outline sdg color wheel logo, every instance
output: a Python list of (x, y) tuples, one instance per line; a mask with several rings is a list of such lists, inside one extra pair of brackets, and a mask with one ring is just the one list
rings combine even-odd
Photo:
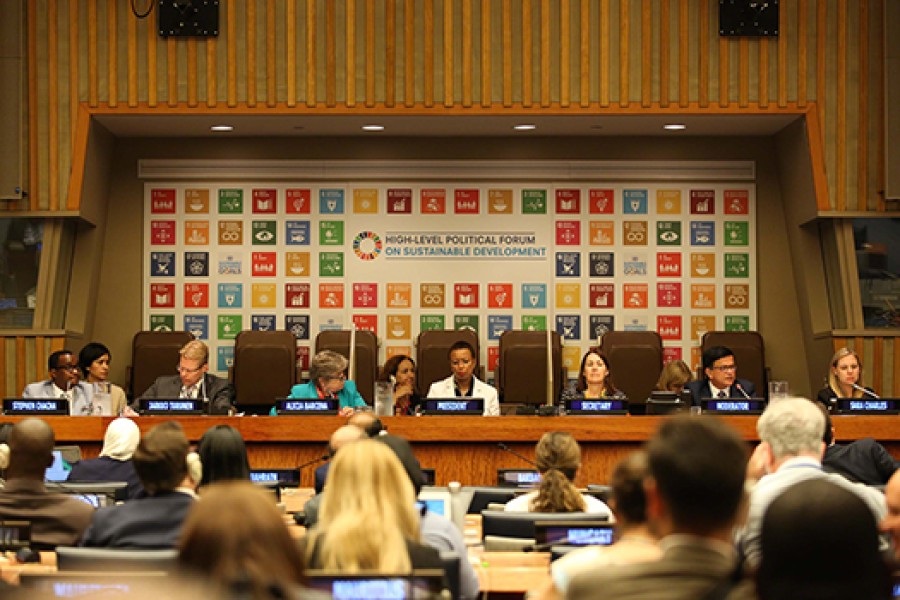
[(369, 231), (362, 231), (353, 239), (353, 249), (356, 255), (362, 260), (367, 261), (376, 259), (383, 249), (383, 243), (381, 239), (376, 233)]

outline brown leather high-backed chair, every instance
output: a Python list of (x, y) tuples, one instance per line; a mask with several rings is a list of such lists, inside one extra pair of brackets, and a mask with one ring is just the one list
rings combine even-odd
[(472, 345), (478, 359), (479, 368), (475, 376), (483, 380), (483, 370), (480, 366), (480, 347), (477, 333), (469, 328), (456, 330), (428, 330), (420, 332), (416, 341), (416, 384), (419, 395), (425, 398), (432, 383), (449, 377), (452, 373), (449, 363), (449, 348), (458, 341), (465, 341)]
[(663, 367), (663, 347), (660, 335), (655, 331), (608, 331), (601, 339), (601, 350), (606, 356), (609, 362), (609, 368), (615, 387), (625, 393), (631, 404), (645, 404), (650, 392), (654, 389)]
[[(701, 341), (701, 351), (705, 351), (709, 348), (716, 346), (725, 346), (733, 351), (737, 368), (737, 377), (751, 381), (754, 385), (756, 390), (755, 397), (768, 398), (768, 371), (766, 366), (763, 340), (761, 335), (756, 331), (738, 332), (713, 331), (705, 333)], [(699, 375), (703, 376), (702, 364)]]
[(175, 375), (180, 358), (179, 351), (184, 345), (194, 339), (193, 335), (189, 332), (183, 331), (141, 331), (136, 333), (133, 339), (130, 373), (129, 394), (130, 398), (140, 397), (154, 382), (160, 375)]
[[(378, 340), (374, 333), (368, 330), (357, 330), (355, 337), (355, 371), (354, 382), (361, 396), (370, 404), (374, 404), (374, 384), (377, 377), (378, 363)], [(315, 346), (315, 352), (317, 353), (323, 350), (331, 350), (349, 358), (350, 352), (350, 330), (345, 330), (321, 331), (316, 337)]]
[[(495, 375), (495, 380), (502, 402), (532, 405), (545, 404), (547, 400), (547, 383), (548, 379), (547, 358), (547, 335), (545, 331), (506, 330), (499, 338), (499, 360)], [(561, 336), (556, 332), (551, 332), (552, 343), (553, 395), (552, 404), (557, 405), (563, 388), (567, 380), (565, 369), (562, 362), (562, 347)]]
[(255, 414), (267, 414), (275, 398), (287, 396), (296, 381), (296, 339), (290, 331), (254, 331), (246, 330), (239, 332), (235, 339), (234, 362), (232, 372), (238, 410)]

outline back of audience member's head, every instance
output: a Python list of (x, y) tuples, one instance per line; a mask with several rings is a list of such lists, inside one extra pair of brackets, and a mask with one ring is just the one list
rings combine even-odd
[(343, 446), (367, 437), (364, 430), (353, 425), (348, 424), (340, 427), (333, 432), (329, 440), (329, 453), (332, 458)]
[(180, 424), (174, 421), (165, 421), (149, 430), (140, 441), (133, 457), (135, 470), (146, 492), (151, 495), (176, 490), (188, 475), (188, 465), (189, 443)]
[(406, 542), (419, 540), (419, 516), (415, 509), (415, 494), (413, 486), (400, 461), (388, 446), (375, 440), (364, 439), (343, 447), (336, 455), (331, 466), (323, 496), (317, 529), (310, 532), (307, 553), (308, 558), (318, 545), (321, 568), (351, 573), (363, 570), (376, 570), (387, 573), (407, 573), (411, 567)]
[(812, 401), (804, 398), (792, 397), (771, 402), (757, 422), (757, 430), (761, 442), (768, 444), (774, 461), (803, 454), (821, 456), (825, 423), (823, 414)]
[(9, 432), (7, 446), (0, 451), (0, 469), (5, 469), (6, 478), (10, 480), (18, 478), (37, 480), (43, 481), (45, 471), (53, 462), (52, 452), (55, 442), (55, 436), (51, 427), (45, 421), (35, 418), (26, 418), (13, 425)]
[(103, 445), (100, 455), (102, 457), (107, 457), (121, 461), (126, 461), (131, 459), (140, 441), (140, 431), (137, 425), (131, 419), (120, 417), (110, 422), (105, 433)]
[(647, 446), (649, 470), (657, 494), (665, 502), (674, 532), (701, 535), (710, 535), (731, 528), (743, 500), (746, 464), (748, 459), (745, 444), (733, 429), (714, 418), (693, 418), (684, 416), (665, 420)]
[(370, 411), (360, 411), (355, 413), (348, 419), (347, 424), (357, 427), (363, 430), (369, 438), (373, 438), (385, 431), (384, 425), (376, 415)]
[(773, 501), (765, 511), (761, 533), (762, 555), (757, 576), (757, 589), (760, 600), (871, 600), (891, 598), (891, 584), (887, 566), (878, 550), (878, 530), (871, 510), (857, 495), (824, 479), (814, 479), (795, 484)]
[(303, 560), (299, 547), (290, 535), (281, 515), (275, 506), (271, 494), (249, 482), (229, 481), (212, 484), (205, 490), (202, 501), (195, 505), (186, 519), (179, 544), (179, 562), (189, 570), (208, 579), (226, 593), (222, 596), (260, 599), (291, 597), (289, 590), (303, 583)]
[(419, 461), (416, 459), (411, 446), (407, 440), (398, 436), (390, 435), (381, 435), (374, 439), (388, 446), (395, 454), (400, 461), (413, 486), (416, 498), (424, 484), (424, 478)]
[(647, 455), (645, 451), (636, 451), (621, 460), (614, 468), (610, 478), (611, 496), (610, 506), (616, 517), (617, 526), (621, 529), (626, 529), (631, 525), (640, 525), (647, 522), (647, 503), (644, 488), (644, 482), (648, 475), (649, 471)]
[(540, 439), (536, 448), (536, 463), (541, 476), (541, 481), (537, 496), (531, 501), (530, 510), (537, 512), (575, 512), (584, 511), (586, 507), (585, 501), (572, 482), (581, 463), (580, 447), (571, 434), (564, 432), (546, 432)]
[(204, 486), (217, 481), (240, 480), (250, 480), (250, 470), (245, 443), (239, 432), (235, 429), (227, 425), (217, 425), (208, 429), (201, 438), (198, 445), (198, 453), (203, 466), (203, 473), (200, 485)]

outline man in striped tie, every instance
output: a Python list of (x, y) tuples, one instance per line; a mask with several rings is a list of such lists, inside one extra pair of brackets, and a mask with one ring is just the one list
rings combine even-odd
[(708, 349), (703, 353), (702, 362), (704, 377), (696, 381), (689, 382), (686, 387), (691, 393), (692, 405), (701, 406), (701, 400), (715, 398), (749, 399), (755, 396), (755, 385), (748, 380), (736, 378), (737, 368), (735, 357), (732, 350), (723, 346), (715, 346)]

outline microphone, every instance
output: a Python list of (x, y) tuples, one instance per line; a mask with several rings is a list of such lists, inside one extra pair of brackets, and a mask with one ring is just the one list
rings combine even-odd
[(326, 453), (318, 457), (313, 459), (305, 462), (294, 468), (299, 471), (303, 469), (316, 463), (329, 460), (332, 454)]
[(533, 466), (537, 469), (537, 464), (532, 460), (515, 451), (510, 448), (503, 442), (498, 442), (497, 447), (502, 450), (511, 454)]
[(869, 390), (865, 388), (854, 383), (849, 383), (853, 388), (859, 391), (876, 399), (880, 399), (880, 396)]
[(522, 552), (543, 552), (549, 550), (555, 546), (567, 545), (570, 540), (568, 536), (567, 537), (544, 543), (537, 543), (523, 547)]
[(739, 392), (743, 395), (745, 399), (750, 400), (751, 400), (751, 396), (747, 393), (741, 385), (740, 383), (736, 382), (735, 382), (734, 386), (736, 387)]

